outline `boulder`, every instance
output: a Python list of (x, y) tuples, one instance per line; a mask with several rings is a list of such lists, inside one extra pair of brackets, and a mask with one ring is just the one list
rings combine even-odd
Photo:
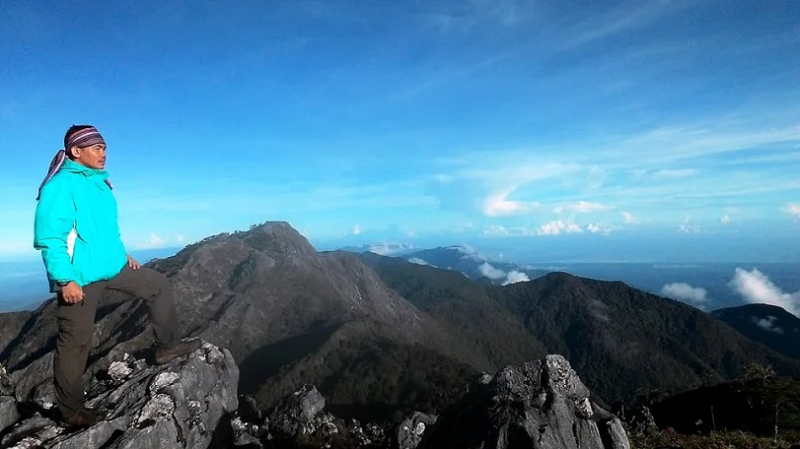
[(404, 420), (398, 427), (396, 433), (396, 444), (398, 449), (416, 449), (420, 442), (427, 428), (436, 422), (437, 417), (419, 412), (415, 412)]
[(575, 373), (566, 359), (559, 355), (550, 355), (542, 359), (504, 368), (488, 382), (475, 382), (461, 400), (446, 409), (431, 428), (424, 435), (418, 448), (431, 449), (459, 448), (464, 449), (490, 447), (500, 449), (533, 448), (572, 449), (629, 449), (630, 445), (620, 420), (591, 401), (590, 392)]
[(284, 396), (270, 412), (268, 417), (270, 426), (278, 438), (292, 439), (302, 435), (313, 435), (321, 432), (330, 435), (339, 431), (333, 421), (333, 417), (323, 411), (325, 407), (325, 399), (313, 385), (304, 385), (301, 389), (291, 394)]

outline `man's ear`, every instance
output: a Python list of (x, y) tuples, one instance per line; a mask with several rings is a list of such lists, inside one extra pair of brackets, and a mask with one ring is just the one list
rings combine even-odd
[(67, 155), (68, 157), (77, 159), (79, 157), (80, 153), (80, 149), (77, 147), (72, 147), (67, 150)]

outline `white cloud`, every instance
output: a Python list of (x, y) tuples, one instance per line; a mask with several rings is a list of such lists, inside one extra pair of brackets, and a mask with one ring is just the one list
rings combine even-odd
[(677, 227), (678, 232), (689, 234), (694, 234), (702, 232), (702, 229), (698, 226), (690, 224), (690, 218), (687, 216), (684, 220), (684, 222)]
[(784, 330), (780, 327), (775, 325), (777, 318), (774, 316), (769, 316), (766, 318), (759, 318), (754, 316), (750, 318), (754, 324), (767, 331), (776, 333), (781, 334), (785, 334)]
[(420, 258), (416, 257), (413, 257), (408, 259), (408, 261), (412, 263), (422, 265), (426, 265), (426, 266), (430, 265), (428, 262)]
[(181, 234), (177, 234), (176, 237), (176, 241), (179, 243), (183, 243), (186, 241), (185, 237)]
[(552, 221), (541, 226), (537, 231), (539, 235), (558, 235), (562, 233), (581, 233), (583, 232), (579, 226), (573, 223), (566, 223), (560, 220), (556, 221)]
[(658, 178), (681, 178), (691, 176), (697, 173), (699, 171), (695, 169), (663, 169), (655, 172), (654, 176)]
[(778, 306), (783, 308), (796, 316), (800, 316), (800, 291), (793, 293), (785, 293), (781, 289), (771, 282), (769, 278), (757, 269), (750, 271), (737, 267), (733, 279), (729, 282), (729, 286), (735, 290), (746, 301), (750, 303), (760, 303)]
[(145, 249), (160, 248), (164, 246), (165, 240), (154, 233), (152, 233), (149, 237), (139, 248)]
[(686, 283), (671, 283), (663, 286), (661, 290), (662, 295), (676, 300), (685, 301), (693, 304), (700, 305), (707, 303), (709, 299), (707, 296), (707, 292), (704, 288), (694, 287)]
[(600, 203), (595, 203), (584, 201), (578, 201), (577, 203), (573, 204), (557, 206), (554, 210), (555, 213), (561, 213), (565, 211), (573, 212), (578, 213), (586, 213), (604, 210), (611, 208), (611, 207), (604, 205)]
[(385, 256), (389, 256), (401, 254), (405, 252), (408, 252), (416, 248), (414, 245), (397, 242), (380, 242), (368, 245), (368, 251), (381, 255)]
[(688, 224), (690, 223), (684, 223), (680, 225), (679, 224), (678, 228), (678, 232), (689, 234), (694, 234), (702, 232), (702, 230), (699, 226)]
[(499, 279), (505, 277), (506, 273), (502, 270), (496, 268), (487, 262), (485, 262), (479, 266), (480, 272), (485, 276), (493, 280)]
[(502, 225), (492, 225), (484, 230), (483, 234), (487, 236), (526, 236), (531, 234), (529, 230), (523, 227), (506, 227)]
[(510, 234), (509, 230), (505, 227), (501, 225), (493, 225), (483, 231), (483, 234), (489, 236), (507, 236)]
[(530, 280), (527, 274), (514, 270), (507, 273), (503, 270), (497, 268), (486, 262), (485, 262), (478, 267), (483, 275), (493, 280), (498, 280), (504, 278), (502, 285), (507, 285), (520, 282), (525, 282)]
[(513, 189), (508, 190), (496, 193), (488, 197), (485, 201), (482, 208), (483, 213), (487, 216), (493, 217), (504, 216), (518, 215), (527, 213), (533, 210), (539, 206), (539, 202), (532, 202), (514, 201), (507, 198), (513, 191)]
[(720, 222), (723, 224), (729, 224), (731, 221), (731, 219), (729, 215), (725, 214), (720, 218)]
[(352, 230), (352, 234), (354, 235), (358, 235), (361, 234), (362, 231), (359, 225), (355, 225)]
[(507, 274), (507, 277), (503, 284), (503, 285), (507, 285), (520, 282), (526, 282), (530, 280), (526, 273), (513, 270)]
[(784, 209), (784, 213), (785, 212), (794, 216), (799, 219), (800, 219), (800, 203), (788, 203)]
[(601, 223), (591, 223), (586, 226), (586, 230), (591, 233), (601, 233), (605, 235), (609, 235), (612, 231), (612, 227), (605, 225)]
[(457, 251), (463, 254), (468, 255), (473, 255), (478, 254), (478, 251), (474, 248), (470, 246), (465, 244), (460, 244), (462, 245), (454, 245), (447, 248), (449, 248)]
[(631, 224), (638, 223), (639, 220), (629, 212), (622, 212), (622, 215), (624, 220), (626, 224)]

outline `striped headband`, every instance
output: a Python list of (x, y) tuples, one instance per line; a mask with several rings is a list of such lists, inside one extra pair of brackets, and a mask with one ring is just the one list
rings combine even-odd
[(65, 149), (68, 149), (72, 147), (84, 147), (97, 144), (105, 144), (104, 139), (95, 127), (89, 127), (75, 132), (70, 136)]
[[(67, 141), (66, 150), (74, 146), (83, 147), (98, 144), (105, 144), (105, 141), (96, 128), (90, 127), (78, 131), (72, 134)], [(40, 199), (42, 189), (47, 182), (62, 168), (67, 158), (65, 149), (61, 149), (56, 153), (51, 162), (46, 176), (40, 184), (36, 201)], [(106, 177), (105, 182), (112, 190), (114, 188), (110, 181)]]

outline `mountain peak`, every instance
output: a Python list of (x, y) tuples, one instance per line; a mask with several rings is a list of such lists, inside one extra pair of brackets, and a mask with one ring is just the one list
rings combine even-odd
[(248, 231), (236, 234), (239, 239), (258, 250), (264, 251), (273, 256), (283, 255), (284, 256), (310, 256), (316, 254), (315, 250), (308, 240), (288, 223), (284, 221), (274, 221), (252, 226)]

